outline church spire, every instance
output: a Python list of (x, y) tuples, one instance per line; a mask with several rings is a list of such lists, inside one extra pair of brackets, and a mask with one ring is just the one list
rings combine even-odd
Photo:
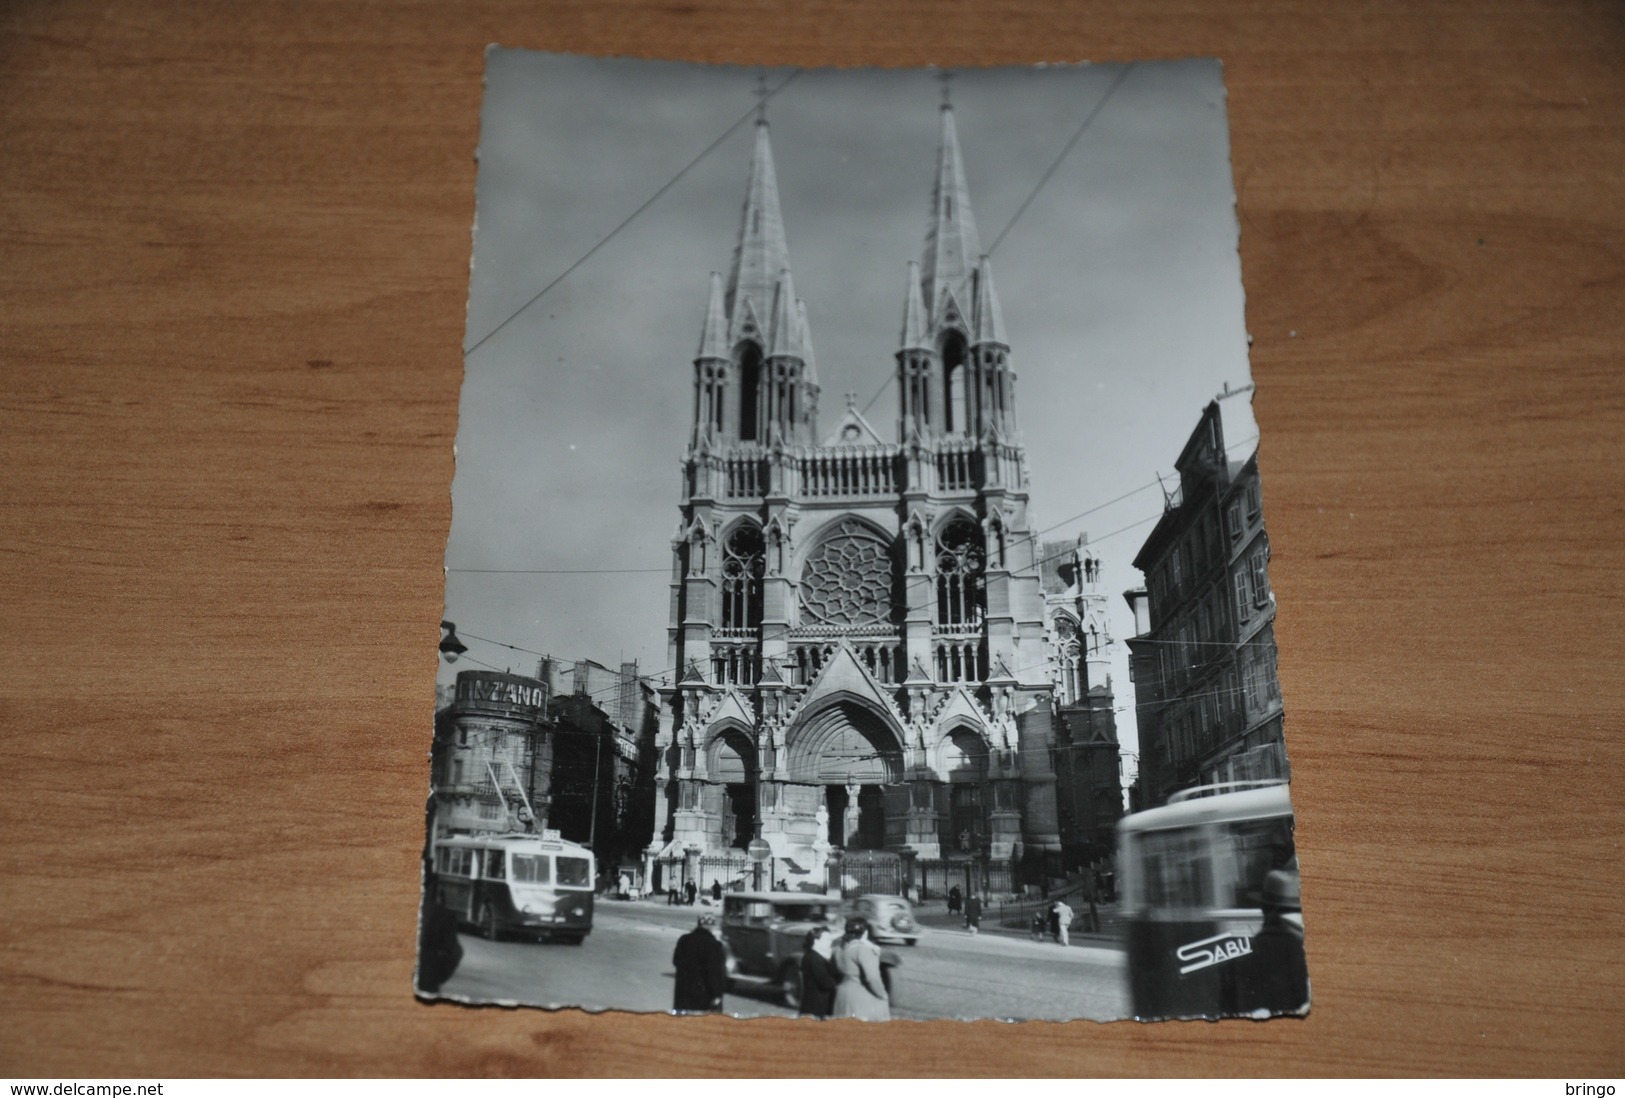
[(901, 349), (930, 349), (926, 326), (927, 320), (921, 286), (919, 265), (911, 260), (908, 265), (906, 298), (901, 343)]
[(697, 358), (725, 360), (729, 357), (723, 291), (721, 276), (718, 272), (712, 272), (710, 278), (710, 291), (706, 318)]
[(769, 323), (774, 303), (774, 291), (781, 274), (790, 268), (767, 121), (764, 112), (758, 116), (755, 126), (755, 139), (739, 236), (727, 285), (726, 309), (737, 330), (741, 320), (742, 304), (750, 304), (758, 324)]
[(970, 309), (964, 290), (980, 252), (980, 244), (971, 208), (965, 174), (959, 148), (953, 108), (948, 100), (945, 82), (937, 172), (932, 201), (932, 209), (923, 262), (924, 298), (932, 323), (941, 322), (943, 296), (952, 292), (961, 311)]
[(982, 256), (977, 264), (975, 276), (976, 286), (974, 313), (973, 344), (997, 344), (1008, 347), (1000, 304), (993, 284), (989, 262), (987, 256)]

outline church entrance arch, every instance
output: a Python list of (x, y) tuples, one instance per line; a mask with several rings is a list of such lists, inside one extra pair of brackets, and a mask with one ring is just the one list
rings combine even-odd
[(939, 749), (940, 772), (949, 784), (948, 817), (945, 821), (949, 848), (959, 853), (972, 853), (981, 849), (989, 828), (987, 812), (989, 806), (987, 793), (988, 753), (982, 738), (970, 728), (960, 727), (946, 733)]
[(756, 792), (757, 778), (756, 748), (747, 732), (735, 727), (728, 727), (714, 735), (707, 748), (707, 770), (710, 781), (721, 787), (722, 798), (718, 806), (721, 810), (721, 843), (724, 847), (744, 849), (756, 834), (757, 816)]
[(830, 844), (851, 849), (883, 849), (886, 845), (886, 807), (883, 787), (897, 785), (903, 777), (902, 744), (885, 718), (868, 705), (849, 698), (834, 701), (798, 722), (787, 738), (787, 765), (789, 781), (799, 784), (824, 786), (824, 801), (829, 813)]

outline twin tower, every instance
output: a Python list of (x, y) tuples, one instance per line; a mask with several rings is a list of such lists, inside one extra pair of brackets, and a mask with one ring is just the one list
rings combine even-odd
[[(919, 863), (952, 874), (954, 861), (1007, 865), (1029, 852), (1061, 850), (1054, 758), (1061, 706), (1078, 703), (1089, 678), (1081, 612), (1046, 594), (1045, 570), (1029, 519), (1027, 467), (1017, 423), (1010, 347), (987, 259), (981, 254), (951, 107), (945, 104), (923, 259), (909, 264), (894, 370), (900, 409), (895, 440), (884, 440), (850, 401), (832, 432), (820, 436), (817, 365), (805, 306), (795, 293), (766, 118), (758, 118), (738, 241), (726, 281), (714, 272), (694, 373), (694, 405), (673, 554), (668, 647), (677, 682), (662, 693), (657, 831), (647, 853), (670, 883), (738, 880), (745, 868), (760, 881), (821, 888), (862, 865), (883, 875), (894, 861), (915, 880)], [(772, 850), (759, 873), (741, 854), (758, 837)]]

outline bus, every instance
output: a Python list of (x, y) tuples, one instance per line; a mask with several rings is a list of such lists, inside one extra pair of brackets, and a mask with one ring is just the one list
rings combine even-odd
[(493, 940), (513, 931), (545, 940), (579, 945), (591, 931), (594, 906), (595, 860), (591, 849), (563, 839), (556, 830), (534, 834), (525, 833), (453, 836), (435, 843), (435, 859), (440, 901), (463, 922), (476, 927), (483, 936)]
[(1119, 923), (1135, 1017), (1142, 1019), (1301, 1012), (1309, 997), (1302, 957), (1301, 912), (1283, 916), (1288, 927), (1284, 961), (1279, 927), (1263, 940), (1265, 887), (1288, 890), (1296, 907), (1297, 865), (1293, 836), (1294, 820), (1286, 783), (1235, 782), (1181, 791), (1165, 805), (1125, 817), (1118, 826)]

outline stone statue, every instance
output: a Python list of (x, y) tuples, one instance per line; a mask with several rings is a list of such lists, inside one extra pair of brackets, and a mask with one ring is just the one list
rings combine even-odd
[(830, 840), (829, 825), (829, 813), (825, 805), (819, 804), (815, 812), (816, 826), (816, 841), (828, 844)]
[(859, 804), (861, 787), (850, 774), (846, 785), (847, 803), (843, 820), (843, 846), (850, 848), (858, 829), (860, 812)]

